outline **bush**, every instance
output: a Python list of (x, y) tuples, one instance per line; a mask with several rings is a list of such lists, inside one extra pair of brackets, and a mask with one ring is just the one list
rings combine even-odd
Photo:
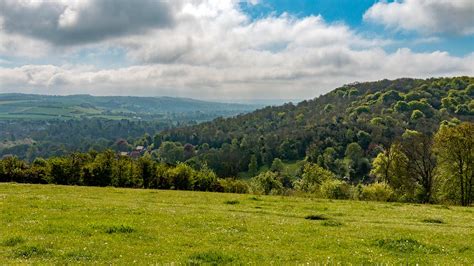
[(350, 185), (342, 181), (335, 179), (329, 179), (324, 181), (321, 185), (320, 189), (321, 193), (322, 196), (329, 199), (348, 199), (350, 196)]
[(303, 169), (302, 178), (296, 181), (294, 187), (298, 190), (305, 192), (312, 192), (310, 193), (318, 192), (321, 185), (323, 181), (336, 179), (336, 176), (330, 171), (325, 169), (318, 165), (310, 163), (307, 163)]
[(189, 166), (183, 163), (179, 163), (175, 168), (170, 168), (167, 172), (168, 177), (173, 189), (180, 190), (191, 190), (193, 187), (194, 182), (195, 170), (193, 169)]
[(215, 173), (209, 168), (208, 168), (206, 164), (201, 170), (196, 173), (195, 177), (194, 186), (194, 190), (203, 191), (214, 191), (217, 185), (217, 177)]
[(390, 201), (394, 200), (394, 192), (393, 190), (388, 184), (384, 183), (373, 183), (362, 188), (361, 198), (362, 200), (379, 201)]
[(279, 179), (277, 174), (273, 172), (269, 171), (262, 173), (253, 178), (252, 177), (251, 188), (253, 193), (262, 194), (281, 194), (283, 191), (283, 185)]
[(229, 178), (227, 179), (218, 179), (218, 185), (217, 183), (218, 188), (216, 188), (216, 191), (224, 192), (229, 193), (234, 193), (245, 194), (249, 192), (249, 188), (248, 183), (242, 180), (237, 180)]

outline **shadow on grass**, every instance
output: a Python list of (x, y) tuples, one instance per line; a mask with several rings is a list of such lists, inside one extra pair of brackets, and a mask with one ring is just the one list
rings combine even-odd
[(423, 219), (422, 222), (425, 223), (440, 224), (444, 224), (444, 221), (442, 219), (436, 218), (426, 218), (428, 219)]
[(410, 238), (401, 238), (397, 239), (380, 239), (375, 241), (375, 245), (386, 250), (399, 253), (423, 253), (427, 254), (438, 253), (441, 251), (437, 247), (424, 244), (414, 239)]
[(309, 215), (305, 216), (305, 219), (310, 220), (328, 220), (328, 218), (323, 215), (317, 214), (312, 214), (314, 215)]
[(231, 264), (237, 258), (234, 258), (234, 257), (218, 251), (208, 251), (206, 252), (196, 253), (190, 256), (189, 257), (187, 263), (189, 265), (199, 265), (203, 264), (208, 265), (214, 265)]
[(93, 259), (94, 257), (94, 256), (91, 252), (84, 250), (74, 250), (76, 251), (71, 251), (65, 254), (65, 258), (70, 261), (80, 262), (81, 261), (89, 261)]
[(121, 225), (117, 226), (110, 226), (105, 229), (105, 233), (109, 234), (120, 233), (132, 233), (136, 231), (133, 227), (126, 225)]
[(233, 205), (235, 205), (241, 203), (237, 200), (228, 200), (224, 202), (224, 204)]
[(5, 246), (9, 247), (13, 247), (19, 244), (26, 242), (26, 241), (23, 237), (17, 236), (13, 236), (8, 238), (3, 241), (2, 240), (2, 245)]
[(342, 223), (337, 221), (331, 220), (327, 220), (321, 223), (322, 226), (333, 227), (338, 227), (343, 225)]
[(14, 256), (18, 258), (24, 258), (43, 257), (48, 257), (52, 255), (52, 252), (41, 246), (31, 245), (27, 246), (23, 246), (19, 248), (14, 251)]

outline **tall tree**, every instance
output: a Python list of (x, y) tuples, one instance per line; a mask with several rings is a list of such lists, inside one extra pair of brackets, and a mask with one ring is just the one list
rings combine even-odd
[(250, 161), (249, 165), (248, 166), (248, 171), (249, 173), (252, 177), (256, 175), (258, 171), (258, 166), (257, 159), (255, 155), (252, 155)]
[(474, 123), (467, 122), (453, 127), (444, 126), (440, 128), (435, 137), (436, 150), (440, 160), (440, 167), (447, 181), (456, 184), (457, 188), (454, 193), (462, 206), (469, 206), (473, 201), (474, 196), (473, 192), (474, 180)]
[(437, 161), (433, 149), (433, 137), (414, 131), (412, 131), (404, 134), (401, 149), (404, 154), (404, 165), (408, 175), (418, 184), (421, 186), (420, 201), (424, 203), (428, 203), (433, 201), (433, 189), (436, 179), (435, 181), (437, 166)]

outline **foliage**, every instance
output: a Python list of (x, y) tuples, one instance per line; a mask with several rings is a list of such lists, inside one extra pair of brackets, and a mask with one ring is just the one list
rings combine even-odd
[(241, 180), (237, 180), (230, 178), (226, 178), (228, 179), (219, 179), (218, 182), (220, 187), (219, 191), (229, 193), (235, 193), (244, 194), (249, 192), (249, 187), (247, 182)]
[[(436, 132), (441, 122), (456, 119), (460, 121), (473, 121), (471, 113), (466, 113), (473, 99), (470, 93), (474, 80), (471, 76), (454, 78), (382, 80), (377, 82), (369, 82), (347, 85), (314, 99), (301, 102), (297, 104), (290, 103), (280, 106), (266, 107), (251, 113), (223, 119), (217, 119), (194, 126), (175, 128), (158, 133), (159, 139), (185, 144), (190, 143), (196, 147), (196, 160), (204, 162), (221, 177), (233, 176), (250, 169), (251, 175), (257, 174), (254, 167), (249, 168), (250, 163), (270, 167), (275, 158), (286, 160), (307, 160), (335, 173), (339, 178), (350, 177), (350, 183), (366, 182), (370, 181), (369, 173), (371, 168), (371, 162), (377, 155), (381, 147), (388, 147), (398, 139), (408, 129), (431, 135)], [(352, 150), (355, 146), (354, 142), (362, 148), (356, 151), (357, 157), (345, 153), (347, 149)]]
[(351, 190), (350, 185), (342, 181), (335, 179), (328, 179), (324, 181), (323, 181), (320, 188), (321, 192), (321, 194), (324, 198), (333, 199), (349, 199), (351, 195)]
[(281, 194), (283, 191), (283, 186), (282, 182), (278, 179), (278, 174), (270, 171), (268, 171), (260, 174), (253, 178), (252, 177), (251, 186), (251, 191), (254, 193), (259, 194), (263, 194), (267, 195), (272, 194)]
[(301, 179), (295, 181), (295, 189), (305, 192), (318, 192), (322, 183), (327, 180), (331, 180), (336, 179), (336, 176), (331, 172), (323, 168), (318, 165), (310, 163), (304, 165), (302, 176), (301, 175)]
[(470, 205), (474, 200), (474, 123), (463, 123), (454, 127), (445, 126), (440, 128), (435, 138), (435, 145), (438, 156), (440, 159), (440, 169), (443, 179), (443, 191), (445, 197), (459, 203), (464, 206)]
[(378, 183), (378, 182), (363, 187), (361, 197), (362, 200), (381, 201), (393, 201), (394, 199), (394, 192), (393, 190), (388, 184), (384, 183)]

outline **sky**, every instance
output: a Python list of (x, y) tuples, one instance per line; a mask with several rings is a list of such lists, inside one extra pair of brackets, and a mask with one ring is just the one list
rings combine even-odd
[(364, 0), (158, 0), (0, 0), (0, 93), (20, 92), (25, 93), (64, 95), (72, 94), (157, 96), (172, 96), (225, 101), (260, 99), (310, 99), (347, 83), (406, 77), (419, 78), (449, 76), (474, 75), (474, 0), (408, 0), (388, 1)]

